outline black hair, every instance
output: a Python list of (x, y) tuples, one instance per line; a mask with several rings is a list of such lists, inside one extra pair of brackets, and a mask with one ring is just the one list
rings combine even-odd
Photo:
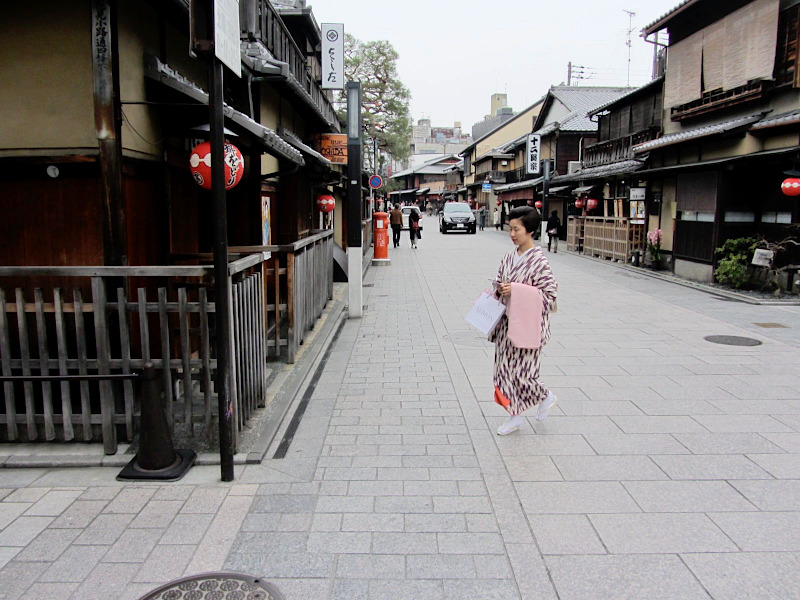
[(523, 206), (513, 208), (509, 213), (508, 216), (509, 221), (518, 218), (529, 234), (538, 231), (541, 224), (541, 217), (538, 211), (531, 207)]

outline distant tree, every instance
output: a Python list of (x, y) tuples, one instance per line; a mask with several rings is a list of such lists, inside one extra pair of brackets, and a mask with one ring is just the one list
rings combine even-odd
[[(399, 79), (396, 63), (399, 55), (390, 42), (384, 40), (363, 42), (348, 33), (345, 37), (345, 75), (347, 81), (360, 81), (362, 85), (362, 111), (365, 134), (369, 138), (377, 138), (379, 146), (379, 154), (376, 163), (378, 171), (382, 170), (384, 159), (382, 151), (401, 161), (406, 159), (410, 153), (411, 119), (409, 107), (410, 91)], [(365, 164), (372, 164), (373, 145), (366, 140), (364, 148)], [(340, 119), (345, 120), (346, 107), (344, 101), (344, 93), (339, 93)]]

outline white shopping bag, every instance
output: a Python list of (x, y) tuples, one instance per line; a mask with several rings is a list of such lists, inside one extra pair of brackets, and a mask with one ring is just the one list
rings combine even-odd
[(489, 335), (497, 325), (506, 310), (506, 306), (492, 295), (484, 291), (476, 301), (468, 314), (465, 318), (467, 322), (484, 334)]

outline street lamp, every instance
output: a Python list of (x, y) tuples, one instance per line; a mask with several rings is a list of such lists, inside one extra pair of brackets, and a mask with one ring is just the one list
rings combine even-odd
[(362, 225), (361, 220), (362, 206), (361, 183), (362, 159), (361, 134), (362, 119), (361, 114), (361, 82), (350, 82), (346, 84), (348, 165), (347, 170), (348, 179), (347, 196), (347, 228), (348, 290), (349, 314), (350, 318), (361, 318), (363, 310), (362, 269)]

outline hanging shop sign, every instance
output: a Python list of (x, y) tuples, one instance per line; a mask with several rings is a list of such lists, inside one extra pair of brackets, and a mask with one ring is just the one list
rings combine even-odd
[[(204, 189), (211, 190), (211, 143), (207, 141), (199, 144), (193, 148), (190, 158), (190, 169), (195, 182)], [(224, 147), (225, 187), (227, 191), (235, 187), (242, 179), (244, 172), (244, 161), (240, 150), (232, 144), (225, 142)]]
[(526, 170), (528, 174), (538, 175), (540, 172), (540, 162), (541, 140), (541, 136), (536, 134), (530, 134), (527, 139), (526, 148)]
[(235, 74), (241, 78), (241, 58), (239, 12), (239, 0), (214, 0), (214, 20), (215, 24), (214, 37), (214, 48), (215, 56)]
[(319, 146), (319, 152), (332, 163), (346, 165), (347, 163), (347, 134), (321, 134), (317, 137)]
[(644, 201), (646, 198), (646, 188), (640, 188), (630, 188), (630, 201)]
[(322, 41), (322, 78), (321, 85), (322, 89), (332, 89), (345, 90), (344, 59), (344, 25), (340, 23), (322, 23), (321, 27)]

